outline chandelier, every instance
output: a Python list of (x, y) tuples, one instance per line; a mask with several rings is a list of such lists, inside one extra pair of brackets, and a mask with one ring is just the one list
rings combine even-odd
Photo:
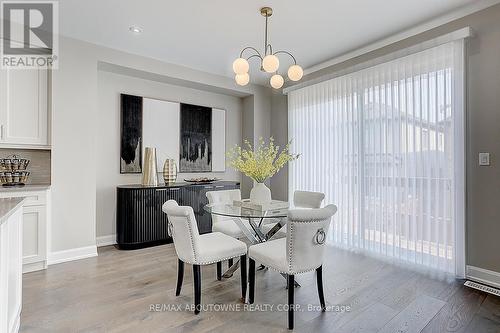
[[(248, 72), (249, 70), (249, 59), (256, 58), (260, 59), (260, 70), (269, 73), (273, 73), (270, 79), (270, 84), (273, 88), (278, 89), (282, 87), (284, 83), (284, 78), (278, 71), (280, 62), (277, 56), (279, 54), (289, 55), (293, 59), (293, 64), (289, 67), (287, 72), (288, 78), (292, 81), (299, 81), (303, 75), (303, 69), (298, 65), (294, 56), (289, 52), (280, 50), (273, 52), (272, 44), (268, 43), (268, 20), (274, 11), (269, 7), (264, 7), (260, 9), (261, 15), (265, 17), (265, 31), (264, 52), (262, 55), (255, 47), (248, 46), (242, 49), (239, 57), (233, 63), (233, 69), (235, 73), (235, 80), (238, 85), (244, 86), (249, 83), (250, 77)], [(244, 53), (247, 53), (248, 57), (244, 58)]]

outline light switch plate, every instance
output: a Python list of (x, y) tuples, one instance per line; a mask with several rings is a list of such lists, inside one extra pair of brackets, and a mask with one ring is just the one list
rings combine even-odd
[(490, 164), (490, 153), (479, 153), (479, 165), (482, 166), (489, 166)]

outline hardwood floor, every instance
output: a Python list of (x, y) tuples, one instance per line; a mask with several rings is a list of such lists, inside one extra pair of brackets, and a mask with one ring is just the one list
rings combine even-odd
[[(279, 304), (286, 304), (285, 280), (275, 272), (266, 270), (256, 272), (255, 306), (259, 306), (262, 311), (205, 311), (196, 316), (184, 306), (193, 304), (192, 267), (186, 264), (183, 288), (179, 297), (175, 297), (177, 260), (172, 244), (133, 251), (120, 251), (112, 247), (99, 248), (99, 257), (51, 266), (48, 270), (25, 274), (23, 278), (23, 309), (21, 319), (21, 332), (57, 333), (65, 332), (287, 332), (287, 311), (276, 311)], [(350, 306), (349, 311), (320, 313), (314, 273), (298, 275), (296, 279), (302, 285), (295, 291), (295, 301), (300, 307), (295, 316), (295, 332), (500, 332), (500, 298), (464, 287), (462, 281), (449, 280), (416, 272), (365, 256), (329, 247), (323, 269), (324, 289), (327, 306)], [(244, 306), (240, 301), (240, 283), (239, 270), (231, 279), (216, 280), (216, 264), (202, 267), (202, 304)], [(180, 306), (180, 311), (161, 311), (166, 306)], [(265, 306), (273, 306), (275, 311), (266, 311)], [(317, 308), (308, 311), (308, 303)]]

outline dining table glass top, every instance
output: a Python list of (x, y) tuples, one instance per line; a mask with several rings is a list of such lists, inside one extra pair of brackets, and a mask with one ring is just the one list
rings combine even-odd
[(207, 204), (204, 208), (208, 213), (218, 215), (232, 217), (238, 217), (248, 219), (257, 218), (255, 219), (278, 218), (283, 218), (287, 217), (288, 208), (267, 210), (268, 211), (255, 210), (240, 207), (233, 204), (223, 203), (217, 203), (213, 204)]

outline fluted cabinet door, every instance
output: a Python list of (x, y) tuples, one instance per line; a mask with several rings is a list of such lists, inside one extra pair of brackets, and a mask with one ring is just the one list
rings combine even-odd
[(152, 188), (130, 189), (119, 189), (117, 193), (117, 243), (120, 248), (125, 249), (132, 249), (163, 244), (171, 242), (171, 238), (168, 234), (168, 224), (166, 215), (162, 212), (161, 207), (164, 201), (167, 201), (169, 197), (174, 197), (179, 190), (175, 191)]
[(240, 188), (238, 182), (220, 182), (215, 184), (205, 185), (188, 185), (184, 184), (152, 187), (146, 187), (138, 185), (126, 185), (117, 187), (117, 244), (120, 249), (134, 249), (163, 244), (172, 242), (172, 238), (168, 233), (168, 221), (167, 216), (162, 210), (162, 205), (169, 200), (176, 200), (178, 204), (192, 207), (198, 224), (200, 234), (211, 232), (212, 228), (211, 216), (203, 208), (208, 202), (205, 193), (209, 191)]

